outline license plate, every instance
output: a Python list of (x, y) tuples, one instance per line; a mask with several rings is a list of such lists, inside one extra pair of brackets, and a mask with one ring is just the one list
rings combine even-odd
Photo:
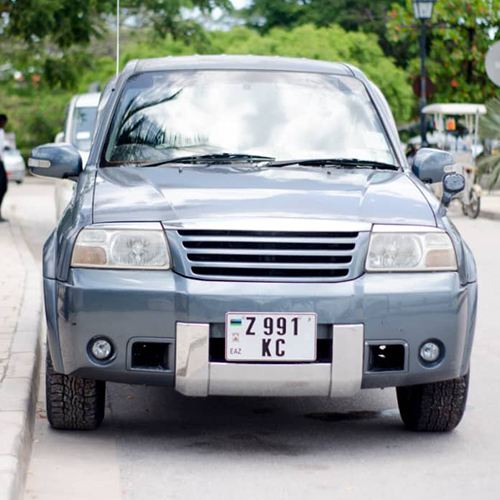
[(289, 362), (294, 361), (315, 361), (317, 356), (316, 349), (316, 313), (295, 313), (291, 314), (275, 313), (251, 313), (227, 313), (225, 325), (226, 343), (226, 351), (225, 356), (227, 361)]

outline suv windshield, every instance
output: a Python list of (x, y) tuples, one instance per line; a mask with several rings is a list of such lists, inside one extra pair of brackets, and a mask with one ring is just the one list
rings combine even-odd
[(92, 134), (97, 112), (97, 107), (76, 107), (74, 110), (72, 129), (72, 142), (78, 150), (86, 152), (90, 150), (92, 139)]
[(104, 154), (105, 165), (159, 162), (187, 156), (216, 154), (224, 152), (247, 155), (266, 156), (279, 160), (338, 157), (394, 163), (394, 157), (378, 117), (363, 84), (353, 77), (311, 73), (256, 71), (178, 71), (141, 73), (130, 78), (122, 91), (112, 124)]

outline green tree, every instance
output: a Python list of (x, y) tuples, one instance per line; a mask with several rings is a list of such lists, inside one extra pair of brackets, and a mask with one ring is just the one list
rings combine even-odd
[(20, 1), (0, 0), (0, 17), (2, 25), (2, 39), (18, 39), (22, 40), (32, 47), (36, 46), (45, 41), (49, 41), (61, 49), (76, 44), (88, 43), (93, 36), (98, 36), (104, 28), (104, 15), (112, 12), (113, 2), (109, 0), (28, 0)]
[(16, 144), (23, 156), (27, 158), (32, 148), (36, 145), (53, 141), (56, 133), (62, 130), (66, 107), (73, 93), (61, 90), (47, 92), (32, 90), (21, 92), (14, 92), (4, 86), (0, 86), (0, 93), (1, 113), (5, 113), (9, 116), (8, 131), (16, 133)]
[(196, 8), (205, 14), (209, 14), (216, 6), (227, 12), (233, 11), (231, 0), (122, 0), (124, 8), (130, 12), (134, 12), (139, 19), (142, 26), (151, 27), (154, 33), (161, 38), (170, 35), (175, 39), (181, 39), (189, 43), (194, 44), (206, 41), (205, 33), (203, 29), (196, 21), (182, 17), (181, 12), (185, 9), (192, 9)]
[[(3, 38), (19, 38), (33, 46), (46, 40), (61, 48), (67, 48), (76, 44), (88, 44), (93, 37), (102, 35), (106, 28), (106, 21), (116, 10), (116, 0), (24, 0), (20, 1), (0, 0), (0, 25)], [(197, 8), (204, 12), (209, 12), (216, 7), (221, 7), (227, 10), (231, 8), (230, 0), (121, 0), (121, 6), (125, 12), (133, 12), (143, 24), (150, 24), (161, 37), (170, 32), (174, 37), (190, 34), (194, 24), (180, 15), (183, 8)]]
[(387, 32), (386, 26), (389, 19), (388, 14), (394, 4), (404, 5), (407, 0), (380, 0), (368, 2), (364, 0), (253, 0), (249, 7), (243, 10), (242, 14), (247, 20), (247, 25), (264, 33), (276, 27), (289, 29), (306, 24), (313, 24), (318, 27), (326, 27), (332, 24), (337, 24), (347, 31), (362, 31), (368, 33), (374, 33), (377, 37), (380, 45), (386, 54), (396, 59), (405, 59), (400, 47), (390, 43), (386, 38)]
[(368, 2), (364, 0), (253, 0), (251, 4), (243, 13), (249, 19), (249, 24), (265, 32), (275, 27), (292, 28), (299, 25), (312, 23), (317, 26), (324, 27), (334, 23), (339, 25), (347, 31), (356, 31), (361, 30), (379, 33), (384, 30), (387, 19), (387, 13), (394, 3), (403, 4), (406, 0), (379, 0), (375, 2)]
[[(487, 77), (484, 63), (486, 52), (494, 40), (500, 39), (500, 32), (498, 28), (500, 21), (500, 0), (448, 0), (435, 3), (432, 24), (429, 29), (427, 71), (435, 86), (435, 101), (482, 102), (495, 93), (496, 87)], [(419, 47), (420, 25), (415, 21), (410, 0), (406, 0), (406, 6), (397, 6), (390, 12), (389, 31), (389, 39), (394, 45), (403, 44), (411, 48), (408, 54), (407, 69), (411, 80), (419, 75), (420, 70)]]
[[(113, 23), (113, 16), (116, 11), (116, 0), (0, 0), (0, 51), (3, 55), (2, 63), (9, 62), (23, 73), (33, 73), (43, 74), (43, 81), (52, 87), (65, 89), (74, 88), (81, 74), (89, 70), (93, 63), (93, 58), (87, 50), (93, 40), (103, 38)], [(230, 11), (231, 7), (230, 0), (121, 0), (121, 5), (124, 16), (133, 17), (135, 23), (143, 29), (151, 31), (161, 38), (170, 33), (174, 38), (189, 40), (201, 44), (205, 39), (203, 30), (197, 23), (182, 16), (183, 9), (197, 8), (203, 12), (209, 12), (217, 6)]]

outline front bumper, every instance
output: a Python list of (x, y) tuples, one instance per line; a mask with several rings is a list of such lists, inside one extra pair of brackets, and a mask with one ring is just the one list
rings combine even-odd
[(24, 181), (25, 175), (25, 170), (23, 169), (16, 170), (18, 169), (11, 171), (7, 171), (8, 181), (16, 182), (20, 182)]
[[(44, 279), (50, 350), (56, 371), (91, 378), (121, 382), (165, 385), (174, 384), (179, 391), (188, 395), (303, 395), (348, 396), (362, 388), (410, 385), (454, 378), (467, 372), (474, 331), (477, 290), (476, 284), (460, 285), (457, 273), (366, 274), (355, 280), (337, 283), (281, 283), (213, 282), (185, 278), (172, 272), (73, 269), (68, 282)], [(227, 311), (315, 312), (325, 341), (331, 342), (331, 360), (326, 362), (295, 364), (255, 364), (228, 363), (210, 359), (209, 347), (212, 337), (222, 337), (224, 318)], [(162, 339), (171, 344), (175, 352), (171, 368), (161, 371), (138, 370), (130, 367), (130, 340), (139, 338)], [(370, 372), (367, 368), (368, 347), (373, 342), (400, 343), (406, 347), (405, 364), (403, 370), (388, 372)], [(93, 362), (87, 351), (88, 342), (94, 337), (103, 335), (111, 339), (117, 353), (111, 363), (103, 365)], [(420, 345), (430, 338), (439, 340), (445, 348), (445, 356), (437, 366), (425, 367), (418, 358)]]
[(188, 396), (224, 395), (229, 396), (352, 396), (361, 388), (363, 365), (363, 325), (337, 325), (333, 327), (332, 363), (279, 364), (231, 363), (209, 362), (209, 346), (210, 324), (197, 324), (177, 323), (176, 371), (175, 384), (176, 390)]

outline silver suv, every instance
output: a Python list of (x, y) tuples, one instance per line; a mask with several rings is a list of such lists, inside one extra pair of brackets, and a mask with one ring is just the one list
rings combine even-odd
[[(450, 171), (453, 160), (449, 153), (422, 148), (409, 170), (389, 107), (378, 88), (357, 69), (347, 64), (282, 58), (221, 56), (166, 58), (131, 62), (103, 92), (95, 137), (85, 171), (73, 145), (45, 145), (34, 149), (29, 163), (34, 174), (74, 180), (77, 184), (75, 198), (44, 247), (44, 285), (49, 347), (46, 385), (49, 422), (56, 428), (85, 429), (98, 427), (104, 415), (105, 381), (173, 386), (185, 396), (350, 396), (365, 388), (396, 387), (403, 422), (412, 430), (448, 431), (459, 423), (466, 404), (470, 357), (476, 318), (477, 290), (475, 262), (470, 250), (446, 214), (446, 207), (463, 186), (463, 177)], [(444, 198), (437, 200), (425, 184), (443, 182)]]

